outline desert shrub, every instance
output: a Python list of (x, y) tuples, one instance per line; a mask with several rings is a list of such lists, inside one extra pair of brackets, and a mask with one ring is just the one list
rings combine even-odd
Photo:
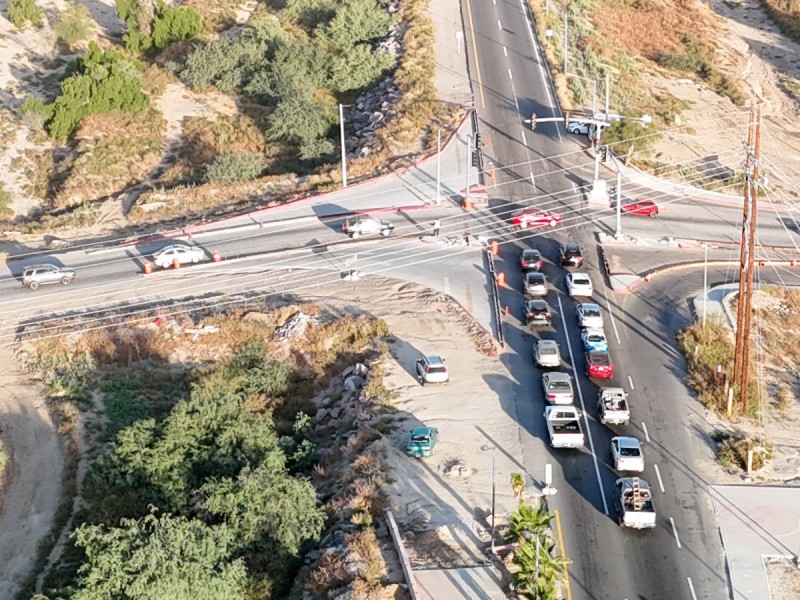
[(763, 445), (741, 433), (732, 433), (724, 431), (716, 431), (711, 437), (717, 443), (716, 455), (717, 461), (724, 467), (743, 471), (747, 470), (748, 453), (752, 450), (753, 454), (751, 466), (753, 471), (759, 470), (765, 466), (767, 462), (772, 456), (772, 447), (768, 444)]
[(267, 47), (257, 39), (232, 40), (224, 38), (198, 48), (187, 57), (185, 65), (180, 71), (180, 78), (188, 86), (198, 89), (214, 86), (222, 92), (229, 93), (241, 90), (263, 59)]
[(175, 42), (194, 38), (204, 29), (199, 15), (191, 8), (160, 4), (160, 8), (154, 19), (152, 33), (152, 42), (154, 47), (160, 50)]
[(71, 48), (88, 39), (92, 34), (95, 28), (95, 24), (89, 11), (84, 5), (75, 4), (71, 4), (60, 14), (59, 21), (54, 25), (53, 29), (57, 37), (57, 39)]
[(334, 18), (329, 21), (322, 34), (330, 43), (341, 49), (348, 49), (360, 42), (370, 41), (385, 36), (388, 30), (395, 22), (395, 18), (384, 10), (378, 0), (345, 0), (338, 5)]
[(242, 151), (236, 153), (219, 155), (207, 169), (205, 175), (205, 180), (209, 182), (223, 184), (254, 179), (262, 173), (265, 167), (265, 161), (263, 155), (253, 152)]
[(35, 0), (10, 0), (8, 7), (9, 20), (18, 28), (21, 29), (28, 23), (38, 26), (42, 23), (43, 12), (36, 4)]
[(13, 210), (9, 207), (13, 200), (12, 194), (6, 190), (3, 182), (0, 182), (0, 219), (9, 219), (13, 217)]
[(301, 159), (313, 159), (332, 152), (334, 147), (333, 142), (324, 137), (335, 121), (335, 113), (332, 106), (325, 106), (318, 100), (307, 93), (299, 93), (279, 103), (269, 120), (267, 133), (270, 138), (277, 141), (283, 141), (298, 147)]
[(131, 59), (120, 53), (111, 51), (105, 52), (95, 43), (90, 43), (88, 51), (72, 65), (71, 73), (61, 84), (62, 92), (52, 105), (52, 115), (47, 125), (49, 134), (55, 139), (61, 141), (65, 140), (71, 135), (82, 119), (91, 114), (104, 113), (117, 109), (130, 113), (138, 112), (148, 106), (150, 100), (142, 91), (141, 71), (143, 67), (142, 63)]
[(303, 27), (310, 33), (319, 23), (329, 21), (336, 12), (337, 1), (333, 0), (288, 0), (285, 7), (280, 12), (280, 18), (285, 21), (293, 22)]
[(396, 60), (394, 56), (384, 51), (374, 51), (369, 45), (359, 44), (337, 56), (332, 61), (330, 67), (330, 80), (335, 83), (336, 90), (342, 92), (364, 89), (374, 85), (384, 73), (394, 67)]
[(602, 133), (602, 141), (619, 154), (624, 154), (632, 150), (638, 153), (645, 151), (651, 147), (657, 141), (658, 137), (655, 125), (651, 123), (645, 125), (634, 118), (625, 118), (614, 122)]
[(52, 116), (53, 110), (53, 105), (48, 105), (40, 98), (29, 96), (22, 104), (19, 109), (21, 117), (27, 126), (35, 131), (41, 130)]
[(779, 27), (782, 32), (796, 41), (800, 43), (800, 7), (796, 0), (763, 0), (763, 4), (771, 18)]

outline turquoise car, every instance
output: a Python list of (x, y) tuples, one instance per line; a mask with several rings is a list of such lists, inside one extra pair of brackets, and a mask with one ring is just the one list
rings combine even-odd
[(426, 427), (417, 427), (411, 431), (406, 448), (406, 455), (416, 458), (429, 457), (433, 454), (434, 448), (438, 440), (438, 429)]

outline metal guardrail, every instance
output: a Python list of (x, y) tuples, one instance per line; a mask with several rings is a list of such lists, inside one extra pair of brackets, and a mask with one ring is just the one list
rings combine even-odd
[(493, 313), (495, 318), (496, 328), (496, 338), (502, 349), (504, 346), (504, 336), (503, 329), (502, 312), (500, 307), (499, 288), (497, 281), (497, 275), (492, 254), (489, 248), (484, 249), (488, 266), (488, 269), (491, 281), (492, 297)]
[[(482, 146), (476, 143), (473, 151), (477, 156), (477, 167), (479, 174), (479, 178), (478, 180), (481, 185), (486, 185), (485, 179), (483, 151)], [(477, 111), (473, 109), (471, 115), (472, 123), (472, 127), (474, 135), (473, 139), (477, 140), (479, 132), (479, 123), (477, 115)]]
[(396, 549), (400, 558), (403, 572), (408, 586), (408, 590), (411, 600), (421, 600), (413, 574), (409, 559), (404, 547), (400, 533), (391, 510), (386, 510), (386, 515), (390, 533)]

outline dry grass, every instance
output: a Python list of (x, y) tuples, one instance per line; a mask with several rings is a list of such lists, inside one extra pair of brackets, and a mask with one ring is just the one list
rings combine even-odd
[(796, 41), (800, 43), (800, 0), (763, 0), (763, 4), (771, 17), (778, 25), (782, 32)]
[(747, 472), (748, 453), (753, 450), (751, 467), (753, 472), (763, 468), (772, 456), (772, 447), (768, 444), (763, 446), (755, 440), (739, 432), (733, 433), (722, 431), (718, 431), (711, 435), (717, 445), (716, 456), (718, 461), (722, 466), (733, 470)]
[(159, 64), (149, 64), (142, 73), (142, 86), (144, 91), (151, 96), (151, 102), (161, 96), (164, 92), (168, 84), (180, 81), (176, 76), (157, 65)]
[(204, 27), (207, 32), (218, 33), (231, 27), (235, 22), (235, 18), (239, 9), (244, 3), (240, 0), (185, 0), (182, 6), (191, 7), (200, 15)]
[(800, 372), (800, 290), (793, 288), (783, 288), (775, 286), (766, 286), (754, 293), (753, 298), (754, 317), (753, 322), (753, 329), (761, 334), (761, 343), (771, 367), (787, 371), (797, 376)]
[(51, 181), (56, 175), (56, 163), (60, 152), (51, 146), (43, 148), (30, 148), (23, 151), (22, 155), (12, 162), (11, 171), (22, 172), (27, 182), (23, 189), (24, 193), (30, 197), (45, 200), (50, 195), (51, 187)]
[(160, 113), (151, 108), (134, 115), (119, 111), (90, 116), (83, 120), (74, 138), (77, 143), (75, 155), (63, 164), (61, 168), (69, 168), (69, 173), (54, 199), (54, 205), (59, 209), (97, 200), (122, 191), (145, 178), (160, 162), (164, 140), (165, 122)]

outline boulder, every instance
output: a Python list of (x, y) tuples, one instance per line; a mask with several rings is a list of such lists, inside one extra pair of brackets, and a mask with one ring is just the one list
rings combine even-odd
[(363, 387), (365, 383), (365, 379), (363, 377), (356, 375), (351, 375), (344, 380), (345, 389), (352, 392), (356, 392), (360, 391)]

